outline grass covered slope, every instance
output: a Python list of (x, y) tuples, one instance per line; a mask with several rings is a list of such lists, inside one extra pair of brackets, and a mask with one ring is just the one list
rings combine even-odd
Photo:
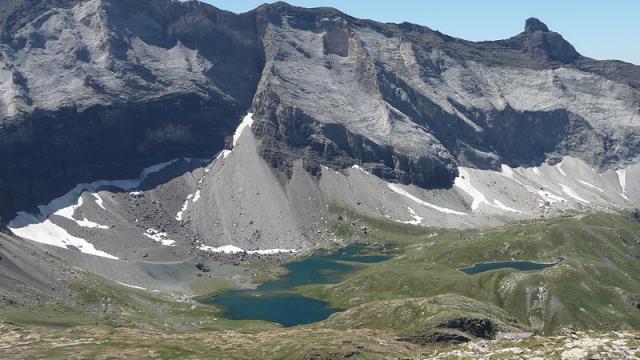
[[(640, 222), (633, 216), (600, 213), (514, 223), (488, 230), (444, 230), (413, 226), (362, 216), (350, 210), (334, 208), (336, 215), (330, 226), (335, 236), (345, 240), (387, 245), (369, 248), (391, 249), (392, 259), (379, 263), (357, 264), (358, 270), (349, 274), (338, 284), (301, 286), (293, 292), (327, 300), (346, 309), (319, 323), (286, 328), (262, 321), (243, 321), (224, 319), (216, 307), (190, 302), (181, 302), (170, 294), (144, 291), (118, 285), (93, 275), (80, 274), (67, 284), (75, 293), (75, 302), (64, 305), (44, 304), (0, 309), (0, 358), (126, 357), (131, 358), (267, 358), (282, 359), (395, 358), (477, 358), (490, 351), (500, 358), (513, 358), (507, 349), (549, 358), (561, 358), (567, 350), (582, 354), (611, 353), (632, 355), (637, 347), (637, 331), (640, 327)], [(540, 271), (525, 272), (504, 268), (468, 276), (459, 269), (476, 263), (513, 260), (559, 263)], [(515, 341), (499, 333), (523, 333), (530, 331), (543, 335)], [(566, 328), (598, 331), (594, 333), (567, 333)], [(282, 269), (273, 265), (266, 273), (277, 273)], [(477, 342), (478, 339), (498, 339), (490, 342)]]
[[(544, 333), (552, 333), (569, 326), (592, 329), (640, 328), (640, 262), (640, 222), (629, 216), (612, 214), (592, 214), (548, 220), (524, 221), (489, 230), (447, 231), (420, 228), (359, 216), (343, 209), (336, 209), (345, 220), (335, 221), (333, 225), (334, 231), (342, 236), (396, 244), (399, 255), (388, 261), (370, 266), (338, 284), (326, 286), (309, 286), (301, 290), (304, 294), (329, 300), (336, 305), (355, 309), (335, 316), (330, 322), (350, 324), (354, 318), (363, 317), (358, 311), (369, 312), (383, 301), (388, 301), (388, 317), (383, 323), (394, 323), (392, 300), (409, 298), (448, 297), (451, 303), (457, 303), (462, 296), (501, 308), (517, 319), (518, 325)], [(541, 271), (527, 272), (504, 269), (469, 275), (457, 270), (478, 262), (521, 260), (548, 262), (562, 260), (559, 264)], [(367, 227), (367, 235), (360, 231), (361, 227)]]
[(524, 330), (509, 313), (493, 305), (458, 295), (454, 294), (445, 294), (427, 298), (408, 298), (370, 302), (334, 315), (325, 324), (331, 328), (354, 329), (379, 329), (386, 330), (405, 337), (408, 341), (429, 342), (463, 342), (475, 337), (491, 339), (496, 337), (498, 332), (516, 332)]
[(182, 295), (147, 291), (123, 286), (89, 273), (78, 273), (75, 279), (68, 281), (67, 286), (74, 292), (74, 296), (65, 303), (46, 302), (24, 306), (0, 306), (0, 322), (25, 327), (73, 328), (79, 326), (101, 326), (118, 328), (123, 327), (168, 332), (180, 332), (206, 328), (210, 330), (239, 330), (260, 331), (277, 328), (275, 324), (259, 321), (236, 321), (218, 317), (219, 309), (212, 306), (184, 300)]

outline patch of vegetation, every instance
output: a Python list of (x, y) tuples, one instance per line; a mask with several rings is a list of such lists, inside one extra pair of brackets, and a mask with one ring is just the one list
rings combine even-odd
[(63, 328), (68, 327), (95, 324), (95, 316), (90, 313), (79, 311), (77, 306), (56, 304), (47, 304), (45, 305), (37, 305), (26, 308), (20, 307), (7, 307), (0, 310), (0, 321), (13, 324), (18, 324), (34, 326), (59, 327)]
[(184, 331), (199, 329), (234, 329), (252, 331), (258, 331), (277, 328), (277, 325), (259, 321), (237, 321), (219, 317), (220, 310), (213, 306), (190, 301), (186, 302), (178, 301), (169, 293), (157, 293), (135, 289), (119, 285), (92, 274), (85, 273), (79, 278), (69, 283), (69, 287), (76, 292), (78, 302), (66, 305), (39, 305), (0, 309), (0, 321), (23, 325), (67, 327), (93, 324), (110, 326), (160, 330), (169, 332)]

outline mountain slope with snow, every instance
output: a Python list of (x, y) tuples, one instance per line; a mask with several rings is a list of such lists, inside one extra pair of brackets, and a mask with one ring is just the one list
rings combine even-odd
[(289, 180), (297, 162), (314, 177), (323, 166), (342, 170), (357, 165), (386, 180), (431, 189), (453, 187), (459, 166), (498, 170), (502, 164), (525, 167), (558, 162), (565, 156), (578, 158), (600, 171), (621, 168), (638, 160), (640, 116), (640, 70), (634, 64), (588, 59), (537, 19), (528, 19), (523, 32), (509, 39), (476, 43), (454, 38), (414, 24), (384, 24), (354, 18), (330, 8), (305, 9), (279, 2), (242, 14), (229, 13), (197, 1), (144, 0), (133, 3), (122, 0), (37, 0), (30, 8), (11, 1), (0, 7), (0, 24), (4, 24), (0, 52), (0, 215), (5, 223), (18, 212), (51, 201), (76, 184), (108, 178), (132, 178), (147, 166), (181, 157), (212, 157), (231, 146), (238, 119), (248, 111), (255, 113), (253, 128), (259, 156)]
[[(357, 19), (330, 8), (305, 9), (282, 3), (268, 4), (243, 14), (233, 14), (197, 1), (147, 0), (36, 0), (31, 7), (12, 1), (0, 5), (0, 224), (3, 230), (55, 254), (70, 264), (121, 283), (148, 289), (184, 289), (184, 279), (198, 272), (193, 265), (236, 266), (241, 260), (267, 257), (280, 260), (342, 239), (328, 229), (332, 204), (401, 223), (446, 228), (484, 228), (512, 221), (587, 211), (620, 211), (639, 207), (640, 107), (640, 69), (636, 65), (585, 58), (559, 35), (534, 18), (526, 21), (524, 31), (509, 39), (479, 43), (453, 38), (425, 27), (409, 24), (386, 24)], [(247, 285), (247, 276), (230, 281)]]

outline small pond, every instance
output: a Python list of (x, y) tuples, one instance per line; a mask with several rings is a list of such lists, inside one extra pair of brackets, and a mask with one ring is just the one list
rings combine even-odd
[(523, 271), (534, 271), (541, 270), (545, 268), (553, 266), (557, 264), (557, 262), (551, 263), (539, 263), (527, 261), (507, 261), (503, 262), (476, 263), (472, 266), (464, 268), (458, 269), (467, 274), (472, 275), (489, 271), (508, 268)]
[(357, 264), (349, 263), (375, 263), (387, 260), (392, 256), (375, 251), (363, 244), (354, 244), (332, 252), (326, 251), (320, 251), (313, 255), (300, 261), (290, 263), (283, 265), (289, 272), (274, 281), (266, 282), (255, 289), (245, 290), (230, 290), (202, 300), (203, 303), (215, 305), (223, 310), (222, 315), (230, 319), (243, 320), (263, 320), (278, 323), (286, 327), (315, 322), (323, 320), (335, 312), (343, 310), (338, 308), (332, 308), (327, 302), (302, 296), (292, 292), (297, 286), (316, 284), (328, 284), (340, 282), (345, 275), (359, 268)]

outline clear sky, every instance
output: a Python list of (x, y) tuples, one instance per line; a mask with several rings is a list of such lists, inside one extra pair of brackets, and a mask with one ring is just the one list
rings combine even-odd
[[(640, 65), (640, 0), (440, 0), (436, 1), (422, 0), (288, 0), (289, 4), (307, 7), (329, 6), (334, 7), (354, 17), (371, 19), (383, 22), (409, 22), (424, 25), (452, 36), (475, 41), (507, 38), (522, 31), (526, 17), (537, 17), (547, 24), (550, 29), (560, 33), (584, 55), (598, 59), (618, 59)], [(203, 0), (219, 8), (235, 12), (244, 12), (252, 9), (267, 1), (263, 0)]]

